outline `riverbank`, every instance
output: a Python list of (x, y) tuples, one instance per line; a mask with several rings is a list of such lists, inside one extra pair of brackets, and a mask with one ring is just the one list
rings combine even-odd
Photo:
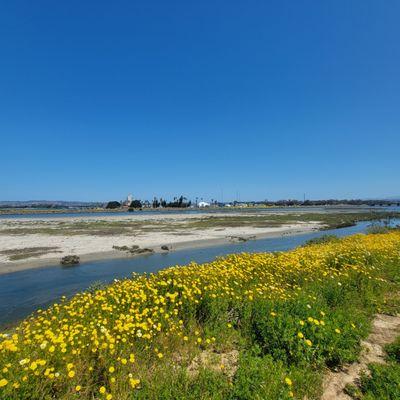
[(178, 212), (161, 214), (128, 213), (124, 215), (99, 215), (45, 218), (28, 218), (0, 219), (0, 274), (59, 264), (61, 258), (68, 255), (75, 255), (81, 257), (81, 262), (132, 257), (132, 254), (117, 249), (134, 247), (158, 253), (163, 252), (166, 245), (170, 251), (227, 244), (236, 241), (299, 234), (318, 230), (340, 228), (354, 225), (358, 222), (384, 219), (387, 223), (392, 218), (400, 217), (400, 213), (376, 212), (312, 212), (301, 212), (291, 213), (275, 211), (267, 214), (260, 211), (252, 212), (234, 212), (228, 213), (208, 212), (192, 214)]
[[(295, 234), (270, 237), (253, 240), (241, 241), (226, 244), (204, 246), (201, 242), (197, 248), (180, 249), (176, 248), (171, 251), (160, 252), (147, 256), (139, 256), (120, 258), (103, 259), (83, 262), (78, 266), (66, 267), (60, 265), (58, 259), (54, 264), (40, 268), (28, 269), (17, 272), (0, 275), (0, 330), (12, 327), (15, 322), (26, 317), (38, 309), (44, 309), (51, 304), (59, 301), (62, 296), (69, 298), (79, 292), (100, 284), (106, 284), (117, 280), (129, 278), (134, 274), (150, 274), (174, 265), (185, 265), (195, 262), (199, 264), (206, 263), (231, 254), (275, 252), (287, 251), (302, 246), (306, 243), (326, 235), (341, 237), (367, 232), (370, 222), (364, 221), (349, 227), (336, 229), (312, 231), (304, 234)], [(392, 220), (392, 226), (400, 225), (400, 219)]]
[(274, 398), (284, 399), (321, 398), (324, 375), (356, 361), (360, 353), (362, 340), (368, 336), (371, 323), (377, 313), (398, 314), (398, 307), (399, 231), (384, 234), (356, 235), (322, 244), (303, 246), (291, 251), (278, 253), (232, 254), (205, 264), (193, 263), (177, 268), (163, 269), (157, 273), (137, 276), (133, 279), (117, 279), (110, 285), (88, 290), (69, 299), (63, 298), (50, 308), (43, 308), (22, 323), (13, 335), (3, 334), (0, 350), (0, 358), (3, 365), (0, 399), (38, 398), (53, 397), (69, 399), (96, 397), (126, 399), (130, 398), (199, 399)]
[[(33, 248), (43, 246), (40, 248), (58, 248), (57, 253), (51, 252), (37, 257), (24, 260), (6, 261), (4, 254), (0, 260), (0, 275), (31, 269), (45, 267), (59, 264), (61, 257), (71, 254), (79, 255), (81, 263), (103, 260), (116, 259), (127, 259), (135, 257), (143, 257), (143, 254), (133, 255), (127, 252), (113, 249), (112, 246), (127, 246), (138, 245), (142, 248), (151, 249), (153, 253), (163, 253), (175, 251), (218, 246), (243, 241), (297, 235), (319, 230), (322, 226), (316, 222), (311, 224), (298, 224), (269, 228), (230, 228), (223, 231), (219, 230), (205, 230), (186, 236), (176, 236), (169, 234), (148, 235), (134, 240), (128, 236), (119, 236), (114, 238), (90, 236), (67, 236), (45, 237), (41, 235), (30, 235), (19, 238), (13, 236), (8, 238), (12, 243), (3, 240), (0, 245), (0, 255), (3, 249), (15, 245), (16, 239), (20, 249)], [(161, 246), (167, 246), (169, 250), (163, 250)]]

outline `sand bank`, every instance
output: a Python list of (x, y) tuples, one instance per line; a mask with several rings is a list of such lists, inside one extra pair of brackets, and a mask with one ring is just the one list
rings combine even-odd
[[(177, 250), (226, 244), (236, 240), (231, 237), (255, 238), (278, 237), (284, 235), (292, 235), (308, 232), (319, 229), (321, 225), (317, 223), (299, 223), (270, 227), (256, 227), (252, 226), (196, 229), (186, 229), (184, 223), (200, 216), (176, 214), (161, 216), (157, 215), (145, 216), (141, 215), (124, 217), (110, 216), (105, 219), (108, 221), (125, 223), (129, 221), (142, 221), (143, 224), (139, 230), (121, 234), (99, 235), (88, 233), (83, 235), (75, 234), (39, 234), (35, 233), (23, 234), (13, 234), (7, 233), (11, 227), (30, 226), (36, 227), (43, 226), (47, 228), (59, 227), (60, 219), (42, 221), (40, 218), (28, 222), (20, 220), (9, 221), (0, 225), (0, 274), (58, 264), (62, 256), (69, 255), (79, 255), (82, 262), (105, 259), (133, 257), (131, 255), (113, 248), (113, 246), (129, 246), (136, 245), (142, 248), (149, 248), (157, 252), (162, 252), (161, 246), (166, 245), (173, 251)], [(69, 224), (78, 224), (90, 220), (99, 220), (96, 216), (65, 218), (65, 222)], [(49, 248), (45, 253), (27, 258), (23, 256), (24, 249), (34, 249), (37, 248)], [(20, 251), (22, 255), (21, 259), (11, 260), (10, 251)], [(163, 224), (164, 229), (157, 230), (158, 225)], [(165, 229), (166, 225), (172, 229)], [(100, 220), (104, 222), (104, 216)]]

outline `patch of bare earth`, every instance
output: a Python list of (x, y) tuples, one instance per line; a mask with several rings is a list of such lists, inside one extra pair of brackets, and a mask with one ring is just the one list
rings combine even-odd
[(393, 342), (400, 333), (400, 316), (393, 316), (377, 314), (373, 322), (372, 331), (366, 340), (361, 343), (363, 348), (358, 362), (345, 366), (341, 372), (329, 372), (324, 380), (322, 400), (351, 400), (352, 398), (344, 392), (345, 386), (349, 384), (356, 385), (359, 380), (362, 371), (368, 372), (367, 366), (371, 363), (385, 363), (385, 353), (383, 347), (387, 344)]
[(237, 370), (238, 366), (238, 362), (239, 352), (236, 350), (232, 350), (228, 352), (219, 353), (215, 351), (209, 350), (205, 350), (193, 359), (187, 370), (189, 376), (194, 378), (198, 374), (201, 369), (208, 369), (217, 372), (221, 372), (225, 374), (229, 379), (233, 378)]

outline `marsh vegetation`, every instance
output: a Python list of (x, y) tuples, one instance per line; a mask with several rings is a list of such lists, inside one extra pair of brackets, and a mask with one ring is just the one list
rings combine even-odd
[(0, 255), (6, 255), (10, 261), (22, 260), (34, 257), (39, 257), (48, 254), (60, 253), (59, 248), (54, 246), (52, 247), (27, 247), (23, 248), (13, 249), (4, 250), (0, 251)]
[(177, 234), (189, 233), (197, 230), (233, 228), (242, 227), (267, 228), (280, 227), (284, 225), (314, 223), (324, 229), (330, 229), (351, 226), (360, 221), (373, 220), (377, 221), (400, 217), (400, 212), (358, 212), (356, 213), (310, 213), (238, 215), (239, 214), (225, 215), (218, 214), (210, 216), (175, 219), (171, 218), (155, 219), (143, 219), (137, 220), (127, 219), (109, 220), (105, 219), (62, 221), (53, 220), (49, 221), (42, 220), (38, 221), (21, 220), (15, 221), (4, 221), (0, 231), (0, 235), (27, 235), (31, 234), (76, 236), (77, 235), (111, 236), (116, 235), (138, 235), (142, 233), (157, 232), (169, 232)]

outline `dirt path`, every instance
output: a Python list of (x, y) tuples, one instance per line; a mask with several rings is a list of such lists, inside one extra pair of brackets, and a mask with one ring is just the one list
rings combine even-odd
[(369, 363), (385, 363), (385, 354), (383, 348), (386, 344), (393, 342), (400, 333), (400, 317), (377, 314), (373, 322), (372, 331), (366, 340), (362, 342), (363, 349), (358, 362), (352, 364), (347, 366), (340, 372), (330, 372), (326, 377), (324, 381), (324, 392), (321, 398), (323, 400), (352, 400), (344, 391), (346, 384), (356, 384), (360, 376), (361, 371), (366, 370)]

